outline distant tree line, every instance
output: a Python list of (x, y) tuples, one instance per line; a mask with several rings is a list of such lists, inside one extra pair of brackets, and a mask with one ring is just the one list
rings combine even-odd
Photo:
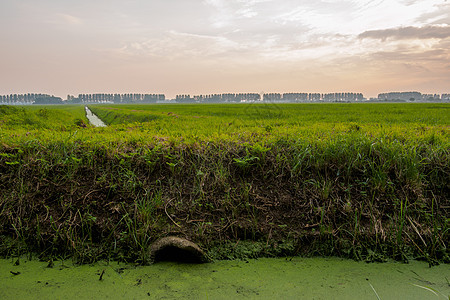
[(23, 105), (30, 104), (62, 104), (63, 102), (61, 98), (46, 94), (26, 93), (28, 94), (16, 94), (4, 95), (0, 95), (0, 104), (25, 104)]
[(110, 94), (98, 93), (96, 94), (79, 94), (77, 99), (73, 96), (68, 95), (68, 101), (75, 103), (109, 103), (107, 102), (114, 103), (155, 103), (158, 101), (165, 101), (165, 95), (163, 94)]
[(177, 95), (175, 99), (177, 103), (210, 103), (231, 102), (241, 102), (260, 101), (261, 99), (260, 94), (254, 93), (240, 93), (236, 94), (232, 93), (225, 93), (223, 94), (197, 95), (192, 97), (189, 95)]
[[(211, 103), (232, 102), (230, 103), (263, 101), (266, 102), (352, 102), (365, 100), (362, 93), (345, 92), (345, 93), (268, 93), (261, 94), (257, 93), (231, 93), (200, 95), (191, 96), (187, 94), (177, 95), (175, 99), (176, 103)], [(89, 94), (80, 94), (76, 97), (72, 95), (67, 95), (66, 101), (52, 95), (37, 93), (28, 93), (26, 94), (20, 94), (0, 95), (0, 104), (12, 105), (43, 104), (98, 103), (151, 103), (162, 102), (166, 100), (165, 94), (142, 94), (136, 93), (114, 94), (101, 93)], [(450, 94), (424, 94), (414, 91), (412, 92), (391, 92), (378, 94), (378, 98), (370, 100), (389, 101), (450, 101)]]
[(265, 99), (273, 101), (279, 100), (287, 102), (303, 102), (314, 101), (335, 102), (339, 102), (360, 101), (364, 99), (363, 93), (343, 92), (344, 93), (327, 93), (323, 94), (319, 93), (294, 93), (274, 94), (265, 94), (264, 97)]
[[(262, 96), (262, 101), (273, 102), (296, 102), (319, 101), (337, 102), (360, 101), (364, 99), (363, 93), (330, 93), (326, 94), (316, 93), (264, 93)], [(198, 95), (192, 96), (188, 95), (177, 95), (175, 100), (179, 103), (205, 103), (228, 102), (248, 102), (261, 101), (261, 94), (253, 93), (244, 93), (238, 94), (226, 93), (224, 94)]]
[(433, 101), (446, 100), (450, 100), (450, 94), (441, 94), (443, 95), (435, 94), (423, 94), (419, 92), (396, 92), (382, 93), (378, 95), (378, 100), (390, 100), (413, 101)]

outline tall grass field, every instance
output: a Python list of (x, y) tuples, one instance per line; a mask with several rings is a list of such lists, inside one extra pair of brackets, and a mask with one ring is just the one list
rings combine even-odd
[(171, 235), (187, 238), (201, 246), (212, 259), (305, 255), (337, 256), (369, 261), (423, 259), (430, 263), (449, 262), (450, 182), (450, 104), (383, 104), (379, 103), (329, 104), (266, 104), (241, 104), (89, 105), (90, 109), (109, 126), (102, 128), (91, 127), (84, 114), (84, 106), (0, 106), (0, 255), (38, 254), (43, 260), (70, 257), (83, 264), (105, 258), (144, 263), (150, 262), (149, 246), (159, 238)]

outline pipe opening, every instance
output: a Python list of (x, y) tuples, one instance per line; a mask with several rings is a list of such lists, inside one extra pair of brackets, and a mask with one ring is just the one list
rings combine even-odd
[(200, 253), (190, 251), (185, 249), (181, 249), (175, 246), (167, 246), (155, 252), (154, 261), (157, 262), (164, 261), (168, 261), (186, 263), (203, 263), (203, 255)]

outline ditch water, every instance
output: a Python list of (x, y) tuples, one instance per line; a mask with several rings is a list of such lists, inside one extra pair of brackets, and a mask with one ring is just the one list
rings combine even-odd
[(0, 260), (0, 299), (91, 299), (95, 298), (108, 299), (172, 299), (176, 298), (189, 299), (250, 299), (254, 298), (307, 299), (449, 299), (450, 291), (450, 265), (443, 264), (430, 268), (427, 263), (414, 261), (407, 264), (393, 262), (385, 263), (367, 263), (335, 258), (295, 258), (291, 259), (276, 258), (242, 261), (222, 261), (206, 264), (181, 264), (169, 262), (158, 263), (148, 266), (136, 266), (124, 264), (100, 262), (93, 265), (75, 266), (68, 262), (55, 261), (53, 268), (48, 268), (48, 263), (21, 259), (19, 265), (15, 265), (16, 259)]
[(86, 114), (86, 116), (89, 121), (93, 126), (98, 127), (105, 127), (107, 126), (101, 119), (96, 116), (98, 115), (93, 114), (91, 110), (86, 106), (85, 108)]

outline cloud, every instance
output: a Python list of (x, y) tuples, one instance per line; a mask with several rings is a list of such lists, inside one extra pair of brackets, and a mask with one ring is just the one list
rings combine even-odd
[(335, 35), (312, 35), (306, 38), (302, 36), (297, 37), (295, 34), (285, 35), (276, 32), (263, 34), (255, 32), (249, 39), (248, 34), (241, 35), (240, 31), (218, 34), (195, 34), (171, 30), (157, 36), (145, 37), (124, 42), (120, 48), (104, 50), (124, 59), (150, 59), (154, 58), (166, 61), (197, 61), (201, 60), (209, 64), (225, 63), (251, 65), (289, 62), (291, 63), (309, 60), (318, 60), (327, 61), (339, 55), (360, 54), (361, 50), (359, 44), (353, 43), (354, 37)]
[(138, 59), (144, 57), (150, 58), (152, 57), (165, 60), (173, 60), (198, 59), (207, 60), (211, 58), (217, 59), (231, 53), (243, 51), (249, 46), (245, 44), (241, 44), (222, 36), (205, 35), (188, 33), (171, 30), (162, 35), (149, 38), (144, 38), (138, 41), (134, 41), (126, 43), (120, 49), (116, 49), (111, 52), (122, 57), (134, 57)]
[(420, 16), (416, 19), (416, 23), (427, 24), (450, 24), (450, 2), (446, 2), (435, 5), (436, 10), (426, 13), (425, 13)]
[(242, 21), (254, 18), (260, 16), (264, 12), (260, 7), (266, 3), (273, 2), (273, 0), (204, 0), (203, 3), (207, 6), (213, 8), (213, 11), (210, 17), (211, 25), (216, 28), (223, 28), (235, 26), (239, 26), (243, 25)]
[(57, 15), (56, 13), (57, 20), (58, 18), (61, 22), (72, 25), (78, 25), (83, 23), (83, 21), (79, 18), (72, 15), (62, 13), (58, 13)]
[(402, 81), (407, 86), (413, 86), (420, 87), (419, 83), (428, 82), (430, 86), (443, 87), (441, 83), (450, 81), (449, 63), (450, 59), (450, 38), (436, 40), (423, 40), (425, 39), (387, 41), (371, 40), (379, 43), (379, 51), (374, 51), (374, 47), (369, 48), (370, 52), (360, 55), (367, 63), (365, 69), (369, 70), (378, 76), (383, 76), (383, 80), (384, 84), (389, 85), (394, 83), (402, 85)]
[(447, 62), (450, 55), (450, 50), (440, 49), (431, 49), (427, 51), (419, 51), (417, 52), (404, 50), (390, 51), (375, 52), (373, 55), (374, 58), (384, 61), (401, 61), (415, 63), (434, 62), (439, 64), (440, 63), (447, 60)]
[(371, 30), (361, 33), (358, 37), (362, 39), (367, 38), (385, 40), (390, 38), (399, 40), (410, 39), (444, 39), (450, 37), (450, 26), (430, 26), (418, 27), (409, 26), (407, 27), (394, 28), (379, 30)]

